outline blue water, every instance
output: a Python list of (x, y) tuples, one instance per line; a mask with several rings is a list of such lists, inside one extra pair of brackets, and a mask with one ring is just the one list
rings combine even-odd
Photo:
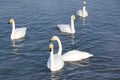
[[(75, 23), (76, 34), (74, 35), (74, 39), (72, 38), (73, 36), (66, 34), (60, 33), (56, 27), (57, 24), (64, 23), (70, 23), (70, 16), (76, 13), (77, 10), (82, 8), (82, 0), (0, 0), (0, 80), (77, 80), (120, 80), (120, 24), (119, 26), (120, 20), (120, 0), (87, 0), (87, 10), (89, 14), (89, 17), (84, 20), (81, 18), (77, 16), (77, 20)], [(64, 53), (70, 50), (75, 49), (88, 52), (94, 55), (95, 56), (81, 61), (73, 62), (66, 62), (64, 68), (61, 70), (57, 72), (53, 73), (47, 68), (46, 64), (49, 57), (49, 50), (48, 48), (49, 44), (49, 40), (53, 35), (57, 35), (61, 39), (63, 46), (63, 53)], [(11, 25), (7, 24), (9, 20), (11, 17), (15, 19), (16, 23), (16, 27), (27, 27), (27, 33), (25, 38), (21, 40), (13, 41), (10, 40), (11, 29)], [(57, 44), (55, 41), (55, 53), (57, 50)]]

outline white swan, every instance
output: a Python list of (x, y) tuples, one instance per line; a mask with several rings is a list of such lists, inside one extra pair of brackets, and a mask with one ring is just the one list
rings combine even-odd
[(61, 56), (62, 56), (63, 61), (77, 61), (88, 58), (93, 56), (94, 55), (87, 52), (80, 51), (76, 50), (72, 50), (67, 52), (62, 55), (62, 45), (60, 40), (58, 36), (53, 36), (50, 40), (51, 42), (56, 40), (58, 43), (59, 47), (59, 51), (58, 52), (60, 53), (57, 53)]
[(57, 71), (63, 68), (64, 64), (64, 61), (63, 61), (61, 56), (57, 54), (53, 54), (53, 44), (51, 42), (49, 46), (50, 52), (50, 58), (48, 59), (47, 66), (51, 71)]
[(71, 25), (67, 24), (58, 24), (57, 26), (60, 31), (65, 33), (74, 34), (75, 33), (74, 22), (76, 19), (75, 15), (72, 15), (71, 18)]
[(11, 39), (12, 40), (18, 39), (24, 37), (26, 33), (26, 29), (28, 29), (26, 27), (20, 28), (15, 28), (15, 20), (12, 18), (11, 18), (8, 23), (11, 24), (12, 24), (12, 28)]
[(88, 13), (86, 9), (86, 1), (84, 0), (83, 3), (83, 10), (79, 10), (77, 11), (77, 15), (84, 18), (88, 16)]

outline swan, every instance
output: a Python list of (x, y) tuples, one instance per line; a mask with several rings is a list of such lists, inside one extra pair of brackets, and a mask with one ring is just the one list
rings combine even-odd
[(50, 52), (50, 56), (47, 63), (47, 67), (52, 71), (57, 71), (63, 68), (64, 65), (64, 61), (63, 61), (61, 56), (57, 54), (53, 54), (53, 48), (54, 48), (52, 43), (51, 42), (49, 46)]
[(80, 51), (76, 50), (71, 50), (67, 52), (62, 55), (62, 45), (60, 40), (58, 36), (53, 36), (50, 40), (50, 42), (52, 42), (56, 40), (58, 42), (59, 48), (58, 52), (60, 53), (57, 53), (61, 56), (62, 56), (63, 61), (80, 61), (80, 60), (88, 58), (93, 56), (94, 55), (87, 52)]
[(88, 16), (88, 13), (86, 9), (86, 1), (84, 0), (83, 3), (83, 10), (79, 10), (77, 11), (77, 15), (84, 18)]
[(74, 34), (75, 33), (74, 22), (76, 19), (75, 15), (72, 15), (71, 18), (71, 25), (67, 24), (58, 24), (57, 27), (60, 31), (66, 33), (70, 34)]
[(12, 18), (11, 18), (8, 23), (8, 24), (12, 24), (12, 28), (11, 39), (12, 40), (18, 39), (24, 37), (26, 33), (27, 28), (26, 27), (20, 28), (15, 28), (15, 20)]

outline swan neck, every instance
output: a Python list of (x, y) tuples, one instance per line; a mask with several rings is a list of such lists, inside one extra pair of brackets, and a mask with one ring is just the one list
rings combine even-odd
[(51, 70), (54, 65), (54, 59), (53, 48), (52, 51), (50, 52), (50, 56), (51, 62), (50, 60), (51, 65), (50, 63), (51, 66)]
[(12, 29), (11, 38), (14, 38), (15, 32), (15, 20), (12, 24)]
[(15, 30), (15, 22), (13, 22), (12, 25), (12, 32), (16, 31)]
[(83, 6), (83, 13), (86, 9), (86, 6)]
[(62, 45), (60, 39), (58, 38), (57, 40), (59, 48), (58, 53), (60, 55), (62, 55)]
[(71, 29), (72, 33), (75, 33), (74, 22), (74, 21), (71, 17)]

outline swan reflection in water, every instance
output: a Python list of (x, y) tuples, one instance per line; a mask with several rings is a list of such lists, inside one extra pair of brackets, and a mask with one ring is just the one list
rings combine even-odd
[(62, 75), (62, 70), (54, 72), (49, 73), (51, 74), (50, 75), (51, 80), (55, 80), (60, 79), (60, 75)]
[(82, 18), (82, 23), (84, 27), (86, 24), (86, 18)]
[(75, 47), (75, 38), (74, 34), (71, 34), (71, 40), (73, 48)]
[(80, 20), (82, 21), (83, 28), (84, 27), (87, 25), (87, 18), (81, 18), (80, 16)]
[(24, 42), (24, 38), (22, 38), (15, 40), (11, 40), (12, 51), (12, 55), (15, 61), (16, 59), (17, 61), (17, 54), (19, 51), (21, 47), (21, 44), (20, 44), (23, 40)]
[[(61, 70), (56, 72), (51, 72), (50, 75), (50, 79), (53, 80), (61, 80), (61, 78), (62, 80), (61, 75), (62, 77), (64, 70), (66, 74), (68, 73), (69, 75), (72, 74), (76, 74), (76, 72), (79, 68), (79, 71), (82, 67), (82, 69), (85, 68), (89, 68), (91, 65), (91, 59), (87, 58), (89, 59), (85, 59), (81, 61), (71, 62), (66, 62), (65, 66), (66, 65), (64, 68), (64, 69)], [(69, 77), (67, 74), (68, 77), (66, 77), (68, 80)], [(74, 73), (72, 72), (70, 71), (74, 71)], [(66, 70), (67, 70), (67, 71), (66, 72)], [(65, 80), (66, 80), (66, 79), (65, 78)]]

